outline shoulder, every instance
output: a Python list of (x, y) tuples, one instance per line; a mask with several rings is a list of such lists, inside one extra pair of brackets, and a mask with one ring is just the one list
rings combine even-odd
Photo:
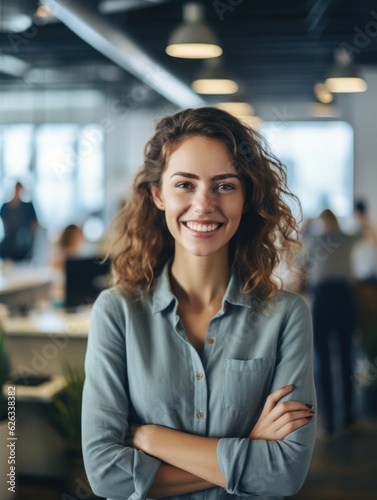
[(307, 302), (303, 296), (296, 293), (285, 290), (280, 290), (270, 299), (264, 302), (262, 307), (262, 311), (265, 311), (268, 315), (268, 313), (281, 314), (285, 315), (297, 310), (310, 310)]
[(148, 309), (148, 305), (151, 301), (150, 295), (140, 300), (135, 300), (135, 297), (129, 296), (120, 286), (113, 286), (101, 292), (97, 298), (93, 306), (93, 314), (98, 314), (98, 313), (112, 316), (119, 322), (124, 323), (128, 318), (136, 313), (139, 313)]
[(124, 297), (120, 288), (116, 287), (111, 287), (101, 292), (95, 301), (93, 305), (92, 312), (92, 316), (104, 315), (108, 316), (112, 316), (120, 318), (120, 311), (125, 308), (127, 304), (127, 300), (125, 296)]
[(295, 293), (284, 290), (280, 290), (266, 305), (266, 314), (271, 317), (280, 318), (280, 322), (282, 326), (298, 322), (311, 323), (311, 315), (309, 306), (306, 299), (302, 296)]
[(307, 325), (311, 323), (311, 315), (309, 307), (306, 301), (301, 295), (285, 290), (281, 290), (275, 294), (272, 298), (261, 303), (254, 297), (248, 297), (247, 304), (245, 300), (246, 311), (245, 320), (247, 323), (262, 329), (266, 329), (270, 332), (274, 331), (281, 332), (285, 330), (287, 326), (291, 326), (295, 324), (303, 324)]
[(303, 296), (293, 292), (285, 290), (281, 290), (272, 298), (272, 303), (275, 303), (280, 306), (288, 309), (298, 307), (308, 307), (305, 299)]
[(20, 206), (23, 210), (31, 215), (34, 215), (35, 213), (35, 211), (33, 203), (29, 201), (30, 202), (20, 202), (22, 203)]
[(129, 307), (131, 300), (129, 299), (121, 288), (117, 286), (113, 286), (101, 292), (94, 303), (93, 310), (97, 310), (99, 309), (105, 312), (111, 312), (115, 310), (120, 310), (120, 309)]
[(3, 214), (9, 211), (9, 202), (7, 202), (3, 204), (0, 209), (0, 213)]

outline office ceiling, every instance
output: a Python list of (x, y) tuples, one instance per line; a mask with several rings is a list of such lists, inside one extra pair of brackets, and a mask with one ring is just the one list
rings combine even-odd
[[(314, 84), (324, 79), (330, 70), (334, 60), (334, 51), (342, 45), (352, 51), (355, 64), (365, 67), (377, 67), (377, 4), (374, 0), (203, 0), (206, 12), (206, 19), (217, 34), (224, 50), (223, 61), (225, 68), (239, 83), (245, 95), (252, 101), (277, 97), (311, 99)], [(69, 29), (65, 24), (56, 19), (49, 23), (41, 22), (23, 33), (0, 32), (0, 55), (13, 55), (27, 63), (29, 69), (17, 77), (0, 73), (0, 89), (41, 88), (103, 88), (110, 92), (118, 92), (137, 84), (137, 78), (125, 69), (119, 68)], [(201, 61), (176, 59), (166, 55), (164, 49), (170, 33), (182, 21), (182, 6), (185, 0), (70, 0), (64, 4), (85, 4), (95, 15), (106, 19), (115, 27), (132, 38), (144, 51), (167, 70), (188, 85), (201, 67)], [(0, 19), (7, 4), (21, 2), (21, 0), (0, 0)], [(153, 103), (159, 102), (158, 93), (153, 93)], [(38, 5), (38, 1), (29, 0), (34, 10)]]

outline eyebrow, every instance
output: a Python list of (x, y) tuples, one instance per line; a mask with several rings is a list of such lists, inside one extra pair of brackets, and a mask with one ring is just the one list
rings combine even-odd
[[(236, 174), (228, 173), (224, 173), (226, 174), (220, 174), (213, 177), (212, 178), (213, 181), (222, 180), (230, 178), (236, 178), (240, 181), (240, 177)], [(183, 172), (177, 172), (173, 174), (169, 177), (171, 178), (175, 176), (180, 176), (198, 180), (200, 178), (196, 175), (191, 173)]]

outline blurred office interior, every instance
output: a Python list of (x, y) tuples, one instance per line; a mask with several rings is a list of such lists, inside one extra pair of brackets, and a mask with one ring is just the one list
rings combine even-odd
[[(143, 148), (159, 118), (183, 108), (204, 105), (223, 106), (260, 131), (274, 153), (287, 167), (289, 187), (301, 200), (304, 221), (314, 221), (325, 208), (333, 211), (345, 233), (359, 234), (361, 229), (353, 206), (361, 199), (367, 209), (368, 225), (377, 228), (377, 151), (376, 128), (377, 104), (377, 2), (370, 0), (293, 0), (289, 1), (205, 0), (0, 0), (0, 207), (12, 200), (16, 183), (22, 182), (21, 201), (33, 204), (36, 217), (32, 246), (25, 259), (0, 258), (0, 318), (9, 365), (9, 376), (17, 386), (17, 495), (9, 498), (25, 499), (90, 498), (90, 491), (81, 467), (78, 440), (75, 416), (69, 404), (78, 404), (91, 305), (101, 289), (109, 286), (109, 262), (101, 264), (110, 222), (126, 199), (132, 179), (143, 158)], [(376, 499), (377, 431), (377, 286), (374, 282), (360, 298), (370, 322), (355, 333), (353, 386), (356, 423), (351, 432), (339, 433), (331, 439), (319, 435), (307, 480), (297, 499)], [(214, 53), (176, 56), (183, 36), (179, 31), (184, 24), (194, 39), (199, 28), (208, 29)], [(70, 401), (64, 390), (68, 382), (76, 391), (76, 400)], [(5, 241), (7, 226), (0, 221), (0, 241)], [(65, 405), (69, 412), (68, 423), (59, 410)], [(2, 486), (0, 498), (6, 500), (10, 492)]]

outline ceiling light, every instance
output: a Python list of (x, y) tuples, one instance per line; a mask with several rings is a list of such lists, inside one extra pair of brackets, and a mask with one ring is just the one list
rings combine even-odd
[(47, 5), (40, 5), (34, 13), (33, 17), (33, 21), (37, 26), (55, 23), (59, 22), (58, 21), (58, 20), (54, 14), (54, 11)]
[(13, 0), (11, 1), (2, 1), (0, 7), (0, 32), (22, 32), (27, 30), (32, 24), (32, 16), (33, 12), (32, 5), (29, 0)]
[(51, 11), (48, 6), (44, 5), (40, 5), (42, 6), (39, 6), (34, 15), (37, 17), (42, 18), (47, 18), (51, 16)]
[(336, 64), (330, 76), (326, 79), (325, 84), (330, 91), (334, 93), (348, 93), (363, 92), (367, 90), (367, 84), (365, 80), (360, 77), (355, 66), (353, 65), (350, 53), (344, 49), (340, 49), (335, 53)]
[(233, 80), (223, 68), (219, 59), (212, 59), (207, 61), (206, 61), (201, 71), (199, 72), (198, 77), (191, 85), (194, 91), (200, 94), (223, 95), (236, 93), (239, 88), (238, 84)]
[(327, 87), (326, 84), (322, 83), (316, 83), (314, 87), (314, 94), (316, 98), (320, 103), (327, 104), (331, 103), (334, 99), (334, 97)]
[(218, 107), (237, 117), (242, 116), (251, 116), (254, 114), (254, 110), (252, 106), (248, 103), (243, 101), (229, 101), (227, 102), (221, 102), (217, 104), (217, 108)]
[(166, 53), (173, 57), (195, 59), (204, 59), (215, 58), (221, 55), (223, 51), (215, 35), (210, 27), (204, 23), (204, 10), (202, 5), (197, 3), (188, 3), (183, 6), (183, 17), (184, 23), (178, 26), (173, 32), (169, 39), (166, 49)]
[(26, 72), (29, 68), (29, 64), (28, 64), (22, 60), (11, 55), (7, 55), (3, 54), (4, 55), (0, 55), (0, 73), (6, 74), (17, 77), (22, 77)]
[(238, 119), (244, 123), (246, 125), (254, 129), (258, 129), (261, 125), (263, 121), (261, 117), (254, 115), (252, 116), (238, 116)]

